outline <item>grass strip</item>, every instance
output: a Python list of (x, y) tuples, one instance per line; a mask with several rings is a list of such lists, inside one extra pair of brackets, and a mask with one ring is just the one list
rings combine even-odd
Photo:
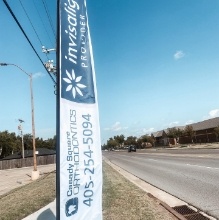
[(17, 188), (1, 196), (0, 197), (0, 220), (20, 220), (38, 210), (53, 201), (54, 201), (56, 195), (55, 188), (55, 172), (45, 175), (32, 183)]
[(158, 204), (158, 202), (148, 196), (147, 193), (140, 189), (132, 183), (130, 182), (108, 165), (104, 161), (103, 166), (103, 177), (104, 181), (103, 186), (103, 214), (104, 220), (172, 220), (177, 218), (172, 215), (165, 209)]
[[(122, 176), (107, 164), (103, 161), (103, 219), (106, 220), (171, 220), (175, 219), (169, 212), (162, 207), (153, 199), (148, 196), (147, 193), (137, 187)], [(0, 220), (20, 220), (45, 206), (54, 200), (56, 195), (55, 192), (55, 173), (49, 173), (37, 180), (26, 185), (17, 188), (4, 195), (0, 196)]]

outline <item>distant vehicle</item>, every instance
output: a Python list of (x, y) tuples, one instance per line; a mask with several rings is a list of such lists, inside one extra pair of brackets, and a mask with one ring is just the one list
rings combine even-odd
[(136, 146), (132, 145), (131, 144), (128, 148), (128, 152), (133, 152), (131, 151), (136, 152)]

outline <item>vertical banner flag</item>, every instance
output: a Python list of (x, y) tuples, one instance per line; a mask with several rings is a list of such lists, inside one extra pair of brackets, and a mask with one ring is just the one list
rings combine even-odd
[(92, 50), (85, 0), (60, 0), (59, 5), (59, 85), (59, 147), (59, 192), (58, 204), (60, 215), (57, 219), (98, 220), (102, 220), (102, 162), (99, 123), (99, 118), (95, 75)]

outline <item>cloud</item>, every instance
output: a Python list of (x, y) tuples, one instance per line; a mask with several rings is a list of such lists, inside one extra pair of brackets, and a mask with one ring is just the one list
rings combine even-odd
[(120, 122), (116, 122), (112, 127), (113, 132), (114, 131), (118, 131), (122, 130), (121, 123)]
[(184, 124), (187, 125), (194, 123), (194, 120), (189, 120)]
[(156, 129), (153, 128), (145, 129), (144, 127), (143, 132), (147, 134), (151, 133)]
[(209, 115), (211, 118), (218, 117), (219, 115), (219, 109), (213, 109), (215, 110), (211, 110), (209, 113)]
[(169, 127), (173, 127), (179, 124), (179, 123), (180, 122), (177, 121), (169, 123)]
[(219, 117), (219, 109), (215, 109), (210, 111), (209, 111), (208, 115), (203, 117), (203, 120), (206, 120), (212, 118)]
[(122, 127), (120, 122), (116, 122), (109, 128), (104, 128), (104, 130), (109, 131), (119, 131), (128, 129), (128, 127)]
[(182, 59), (185, 55), (185, 53), (184, 52), (180, 50), (181, 51), (176, 51), (176, 53), (174, 55), (174, 59), (177, 60)]
[(34, 79), (40, 78), (45, 76), (45, 74), (41, 72), (36, 72), (38, 73), (34, 73), (33, 76)]

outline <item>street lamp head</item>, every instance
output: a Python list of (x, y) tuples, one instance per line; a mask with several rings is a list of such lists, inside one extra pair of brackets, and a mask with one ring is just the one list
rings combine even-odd
[(0, 66), (7, 66), (9, 64), (5, 63), (0, 63)]
[(23, 72), (30, 77), (32, 77), (29, 75), (32, 75), (28, 73), (19, 66), (15, 64), (11, 63), (0, 63), (0, 66), (10, 66), (8, 65), (14, 66), (21, 70)]
[(21, 124), (22, 122), (23, 124), (24, 120), (20, 119), (18, 119)]

